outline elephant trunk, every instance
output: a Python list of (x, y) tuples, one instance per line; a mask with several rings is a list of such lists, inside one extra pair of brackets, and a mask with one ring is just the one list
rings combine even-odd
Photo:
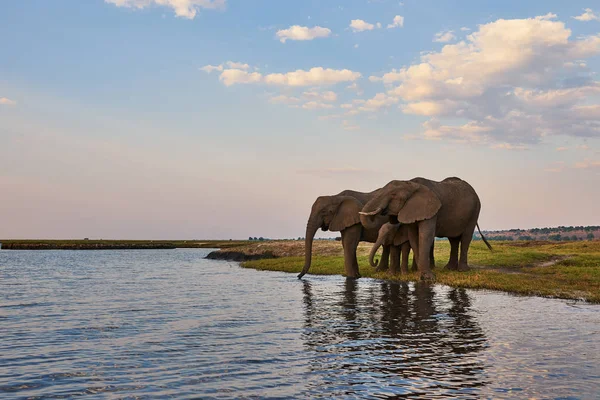
[(298, 279), (301, 279), (308, 271), (311, 265), (313, 240), (315, 235), (321, 224), (318, 215), (311, 215), (307, 224), (305, 238), (305, 263), (303, 268), (301, 272), (298, 276)]
[(379, 263), (379, 261), (378, 260), (374, 260), (375, 255), (378, 250), (383, 244), (383, 238), (378, 238), (376, 242), (372, 247), (369, 257), (369, 262), (372, 267), (377, 267)]

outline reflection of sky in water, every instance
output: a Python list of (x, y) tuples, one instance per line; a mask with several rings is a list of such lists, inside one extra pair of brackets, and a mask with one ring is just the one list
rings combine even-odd
[(394, 284), (367, 279), (347, 281), (341, 277), (308, 276), (299, 282), (293, 274), (244, 270), (232, 263), (204, 260), (205, 250), (176, 250), (172, 251), (32, 252), (0, 251), (0, 398), (67, 396), (100, 393), (127, 396), (150, 394), (159, 397), (264, 396), (285, 397), (361, 397), (412, 396), (474, 398), (555, 398), (560, 397), (593, 398), (600, 389), (599, 354), (600, 307), (550, 300), (417, 284)]

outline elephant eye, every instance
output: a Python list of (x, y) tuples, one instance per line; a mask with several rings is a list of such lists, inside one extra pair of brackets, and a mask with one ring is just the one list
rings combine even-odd
[(381, 215), (383, 216), (387, 216), (388, 214), (388, 208), (386, 207), (381, 211)]

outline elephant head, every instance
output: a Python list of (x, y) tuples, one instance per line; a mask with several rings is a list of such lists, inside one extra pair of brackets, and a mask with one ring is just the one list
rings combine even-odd
[(374, 260), (374, 257), (379, 248), (384, 245), (400, 246), (409, 240), (407, 227), (399, 223), (387, 223), (382, 225), (379, 231), (377, 239), (372, 248), (369, 257), (369, 262), (372, 267), (377, 267), (379, 262)]
[(376, 217), (380, 215), (389, 216), (391, 222), (398, 222), (404, 224), (408, 224), (433, 218), (442, 206), (441, 202), (437, 195), (429, 188), (421, 184), (410, 181), (393, 181), (384, 186), (376, 196), (366, 203), (360, 212), (360, 220), (363, 226), (368, 229), (372, 229), (376, 227)]
[(312, 246), (315, 233), (320, 228), (324, 231), (341, 231), (353, 225), (360, 223), (359, 212), (363, 206), (356, 198), (349, 196), (335, 195), (333, 196), (321, 196), (317, 198), (312, 207), (310, 215), (307, 223), (305, 239), (305, 262), (303, 270), (298, 276), (299, 279), (308, 272), (311, 264)]

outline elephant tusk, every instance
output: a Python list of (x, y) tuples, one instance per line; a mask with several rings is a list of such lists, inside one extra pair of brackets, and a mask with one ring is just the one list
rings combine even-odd
[(359, 214), (363, 215), (372, 216), (378, 214), (382, 209), (380, 206), (377, 210), (370, 212), (359, 212)]

